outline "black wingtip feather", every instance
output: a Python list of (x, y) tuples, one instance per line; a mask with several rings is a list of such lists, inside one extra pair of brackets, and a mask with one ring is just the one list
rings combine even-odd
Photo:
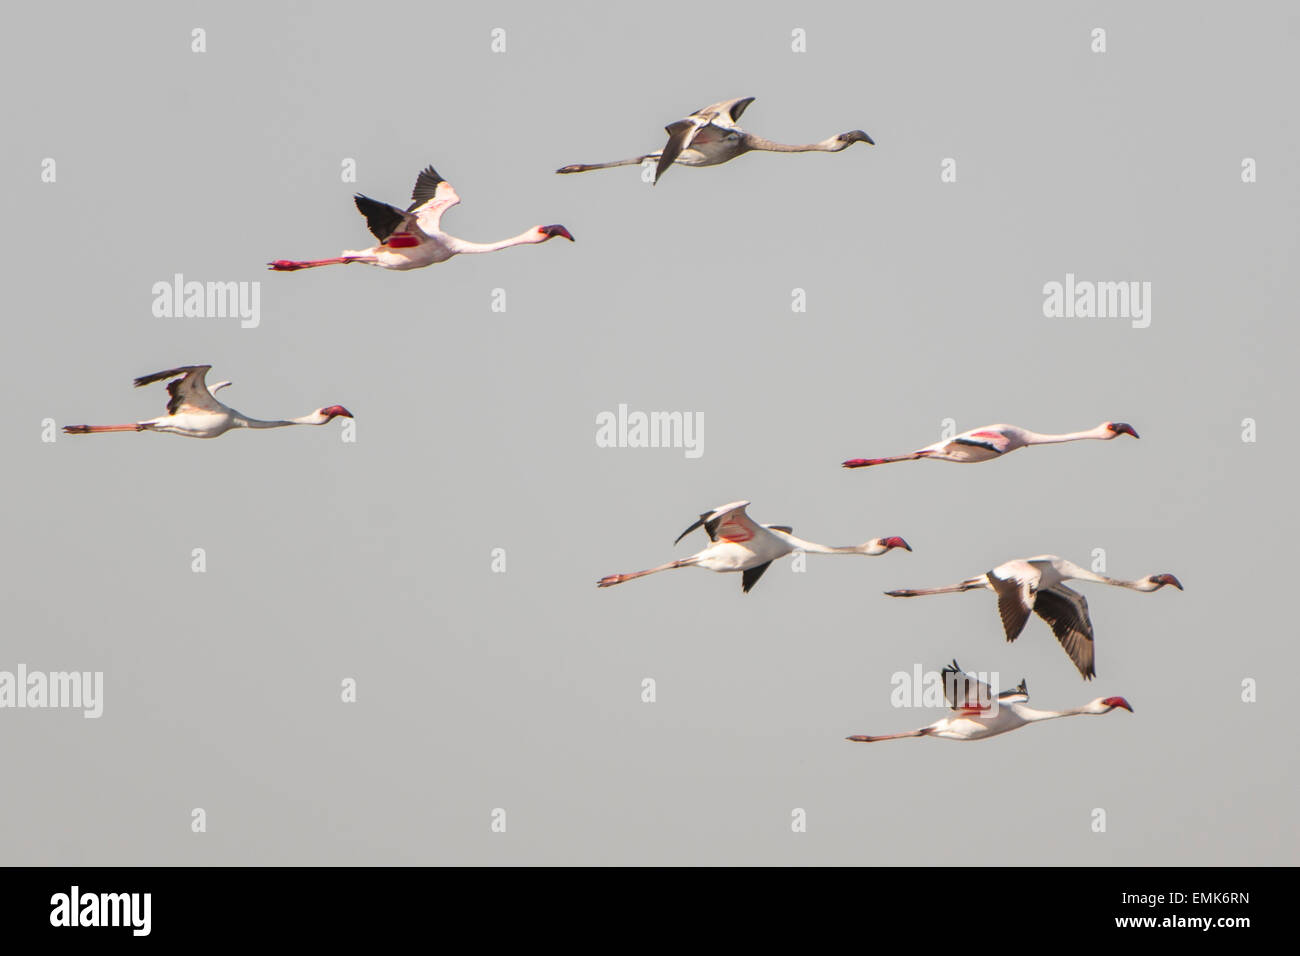
[(411, 196), (412, 204), (407, 210), (411, 211), (434, 197), (438, 186), (445, 181), (437, 172), (431, 164), (419, 173)]

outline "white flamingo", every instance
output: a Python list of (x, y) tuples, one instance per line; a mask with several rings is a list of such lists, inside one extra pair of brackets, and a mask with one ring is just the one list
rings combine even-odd
[(659, 151), (617, 161), (593, 164), (573, 164), (558, 169), (556, 173), (567, 174), (637, 164), (653, 159), (657, 161), (655, 183), (674, 162), (687, 166), (710, 166), (722, 164), (750, 151), (787, 152), (839, 152), (858, 142), (874, 143), (870, 136), (860, 130), (846, 132), (816, 143), (797, 145), (782, 144), (748, 133), (737, 125), (739, 118), (755, 97), (746, 97), (720, 102), (696, 111), (689, 116), (665, 127), (669, 137), (667, 144)]
[(344, 251), (339, 257), (316, 260), (275, 260), (267, 264), (272, 271), (292, 271), (329, 265), (359, 263), (392, 270), (411, 270), (442, 262), (456, 255), (492, 252), (514, 246), (541, 243), (560, 236), (573, 242), (573, 237), (563, 225), (536, 226), (514, 237), (491, 243), (475, 243), (441, 232), (440, 221), (445, 211), (461, 202), (453, 187), (439, 176), (431, 165), (419, 174), (413, 191), (411, 204), (404, 210), (359, 194), (354, 199), (357, 208), (365, 216), (369, 229), (380, 243), (367, 249)]
[(165, 416), (133, 423), (116, 425), (68, 425), (62, 430), (69, 434), (87, 434), (135, 431), (151, 431), (197, 438), (215, 438), (235, 428), (265, 429), (296, 425), (323, 425), (337, 417), (353, 418), (347, 409), (339, 405), (326, 406), (299, 418), (284, 420), (258, 420), (242, 414), (215, 399), (212, 394), (232, 383), (225, 380), (208, 389), (205, 380), (210, 364), (175, 368), (134, 379), (134, 386), (139, 387), (166, 380), (169, 399)]
[(756, 524), (746, 511), (749, 501), (740, 501), (725, 505), (703, 514), (676, 539), (675, 544), (695, 529), (703, 527), (710, 538), (710, 546), (688, 557), (646, 570), (630, 573), (609, 575), (598, 581), (598, 587), (608, 587), (657, 572), (686, 567), (700, 567), (719, 572), (742, 572), (742, 591), (747, 594), (774, 560), (797, 550), (819, 554), (881, 555), (895, 548), (913, 550), (901, 537), (878, 538), (858, 546), (830, 547), (794, 537), (790, 526)]
[(1094, 631), (1085, 597), (1063, 584), (1068, 580), (1096, 582), (1143, 592), (1152, 592), (1169, 585), (1183, 591), (1180, 581), (1172, 574), (1160, 573), (1133, 580), (1116, 579), (1092, 572), (1054, 555), (1043, 555), (1009, 561), (987, 572), (954, 585), (933, 588), (892, 590), (885, 593), (897, 597), (910, 597), (984, 589), (994, 591), (1007, 640), (1014, 641), (1023, 630), (1031, 613), (1036, 613), (1049, 624), (1061, 645), (1086, 681), (1095, 675)]
[(1065, 434), (1040, 434), (1014, 425), (1000, 424), (986, 426), (959, 434), (952, 438), (939, 441), (910, 453), (893, 457), (851, 459), (843, 462), (844, 468), (858, 468), (887, 463), (925, 459), (964, 463), (982, 462), (996, 458), (1023, 447), (1083, 440), (1111, 440), (1122, 435), (1139, 436), (1130, 424), (1119, 422), (1103, 422), (1094, 428)]
[(1124, 697), (1098, 698), (1080, 707), (1059, 711), (1039, 710), (1028, 707), (1029, 694), (1024, 680), (1015, 691), (1003, 692), (997, 695), (996, 707), (992, 705), (992, 692), (988, 685), (962, 670), (955, 660), (943, 670), (945, 693), (953, 714), (918, 730), (886, 735), (853, 735), (845, 739), (856, 742), (875, 742), (893, 739), (928, 736), (961, 741), (978, 740), (1002, 734), (1036, 722), (1077, 715), (1099, 715), (1122, 709), (1132, 712), (1133, 708)]

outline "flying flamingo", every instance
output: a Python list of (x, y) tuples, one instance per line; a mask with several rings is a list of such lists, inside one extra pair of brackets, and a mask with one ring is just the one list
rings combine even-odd
[(598, 582), (598, 587), (608, 587), (661, 571), (685, 567), (700, 567), (719, 572), (742, 572), (742, 591), (748, 593), (773, 561), (798, 549), (808, 553), (881, 555), (895, 548), (913, 550), (901, 537), (878, 538), (858, 546), (830, 547), (803, 540), (794, 536), (790, 526), (758, 525), (746, 512), (749, 501), (740, 501), (722, 506), (703, 514), (676, 539), (675, 544), (695, 529), (703, 527), (710, 538), (710, 546), (688, 557), (646, 570), (632, 573), (607, 575)]
[(454, 189), (430, 165), (419, 174), (412, 195), (412, 202), (405, 211), (359, 194), (354, 199), (357, 208), (366, 218), (368, 227), (380, 244), (367, 249), (345, 251), (337, 258), (301, 261), (280, 259), (267, 264), (272, 271), (292, 271), (334, 264), (360, 263), (391, 270), (410, 270), (445, 261), (458, 254), (486, 253), (518, 245), (541, 243), (558, 236), (573, 241), (573, 237), (563, 225), (536, 226), (514, 237), (491, 243), (475, 243), (441, 232), (440, 221), (443, 213), (461, 201)]
[(874, 742), (893, 739), (930, 736), (963, 741), (983, 739), (1018, 729), (1031, 723), (1067, 716), (1105, 714), (1119, 708), (1132, 712), (1132, 707), (1124, 697), (1098, 698), (1083, 706), (1061, 711), (1036, 710), (1027, 706), (1029, 697), (1024, 680), (1016, 690), (997, 694), (997, 707), (991, 706), (992, 693), (988, 685), (969, 674), (963, 673), (955, 660), (943, 670), (945, 691), (953, 714), (920, 729), (908, 732), (875, 736), (855, 735), (845, 739), (856, 742)]
[(870, 136), (860, 130), (853, 130), (816, 143), (801, 145), (786, 145), (759, 137), (745, 131), (737, 125), (739, 118), (755, 97), (744, 97), (713, 104), (667, 126), (669, 140), (662, 150), (631, 158), (607, 163), (570, 165), (558, 169), (556, 173), (565, 174), (629, 165), (638, 165), (650, 159), (657, 160), (655, 183), (674, 162), (687, 166), (709, 166), (718, 165), (751, 151), (788, 152), (839, 152), (858, 142), (874, 143)]
[(1184, 590), (1174, 574), (1161, 573), (1130, 581), (1093, 573), (1055, 555), (1043, 555), (1032, 558), (1008, 561), (988, 572), (951, 586), (887, 591), (890, 596), (909, 597), (983, 589), (994, 591), (1007, 640), (1014, 641), (1023, 630), (1032, 611), (1050, 625), (1056, 637), (1085, 680), (1095, 677), (1093, 627), (1084, 596), (1063, 584), (1068, 580), (1091, 581), (1150, 593), (1168, 585)]
[(215, 438), (234, 428), (264, 429), (296, 425), (323, 425), (337, 417), (353, 418), (347, 409), (339, 405), (323, 407), (308, 415), (288, 420), (261, 420), (250, 418), (216, 400), (212, 394), (232, 383), (224, 380), (209, 389), (204, 381), (210, 364), (175, 368), (134, 379), (134, 386), (139, 387), (170, 379), (167, 388), (170, 398), (167, 405), (167, 415), (140, 422), (116, 425), (68, 425), (62, 430), (69, 434), (86, 434), (133, 431), (153, 431), (198, 438)]
[(844, 468), (857, 468), (893, 462), (929, 459), (963, 463), (980, 462), (990, 460), (1026, 446), (1059, 443), (1081, 440), (1110, 440), (1122, 435), (1139, 436), (1130, 424), (1119, 422), (1103, 422), (1094, 428), (1082, 431), (1056, 435), (1036, 433), (1017, 426), (1004, 424), (984, 426), (935, 443), (908, 454), (883, 458), (853, 459), (842, 462)]

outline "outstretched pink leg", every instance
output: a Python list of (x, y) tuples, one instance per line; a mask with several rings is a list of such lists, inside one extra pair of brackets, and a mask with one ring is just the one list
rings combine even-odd
[(631, 573), (607, 575), (598, 582), (598, 587), (604, 588), (658, 572), (692, 565), (694, 562), (688, 559), (674, 561), (651, 569)]
[(857, 742), (874, 742), (893, 739), (924, 736), (928, 734), (928, 729), (921, 729), (916, 731), (887, 735), (872, 736), (866, 735), (856, 735), (845, 738), (847, 740)]
[(300, 261), (280, 259), (268, 263), (269, 269), (273, 271), (294, 271), (334, 264), (346, 264), (361, 261), (368, 261), (365, 257), (352, 256), (315, 260)]
[(83, 434), (132, 431), (142, 431), (146, 429), (146, 425), (139, 423), (110, 425), (69, 425), (64, 427), (63, 431), (68, 434)]

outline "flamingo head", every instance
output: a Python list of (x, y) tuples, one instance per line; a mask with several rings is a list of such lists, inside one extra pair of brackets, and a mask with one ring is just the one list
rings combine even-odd
[(322, 424), (327, 422), (336, 417), (342, 417), (350, 419), (354, 417), (347, 409), (340, 405), (332, 405), (318, 410), (317, 415), (323, 419)]
[(1134, 428), (1129, 424), (1121, 422), (1108, 422), (1103, 425), (1108, 433), (1107, 438), (1114, 438), (1126, 434), (1136, 438), (1140, 437)]
[(1184, 589), (1177, 577), (1172, 574), (1166, 573), (1150, 575), (1147, 580), (1151, 586), (1151, 590), (1157, 590), (1165, 586), (1171, 586), (1181, 591)]
[(884, 554), (893, 549), (900, 548), (910, 552), (912, 548), (902, 537), (893, 536), (874, 539), (865, 546), (864, 553), (871, 555), (879, 555)]
[(1121, 708), (1132, 713), (1133, 709), (1129, 703), (1125, 698), (1116, 696), (1101, 699), (1097, 702), (1105, 709), (1101, 712), (1109, 712), (1114, 709)]
[(555, 224), (537, 227), (543, 238), (539, 241), (546, 241), (552, 238), (561, 237), (565, 238), (572, 242), (574, 238), (568, 230), (562, 225)]
[(856, 142), (864, 142), (870, 145), (875, 145), (874, 141), (866, 132), (859, 130), (854, 130), (841, 134), (835, 138), (845, 144), (844, 149)]

